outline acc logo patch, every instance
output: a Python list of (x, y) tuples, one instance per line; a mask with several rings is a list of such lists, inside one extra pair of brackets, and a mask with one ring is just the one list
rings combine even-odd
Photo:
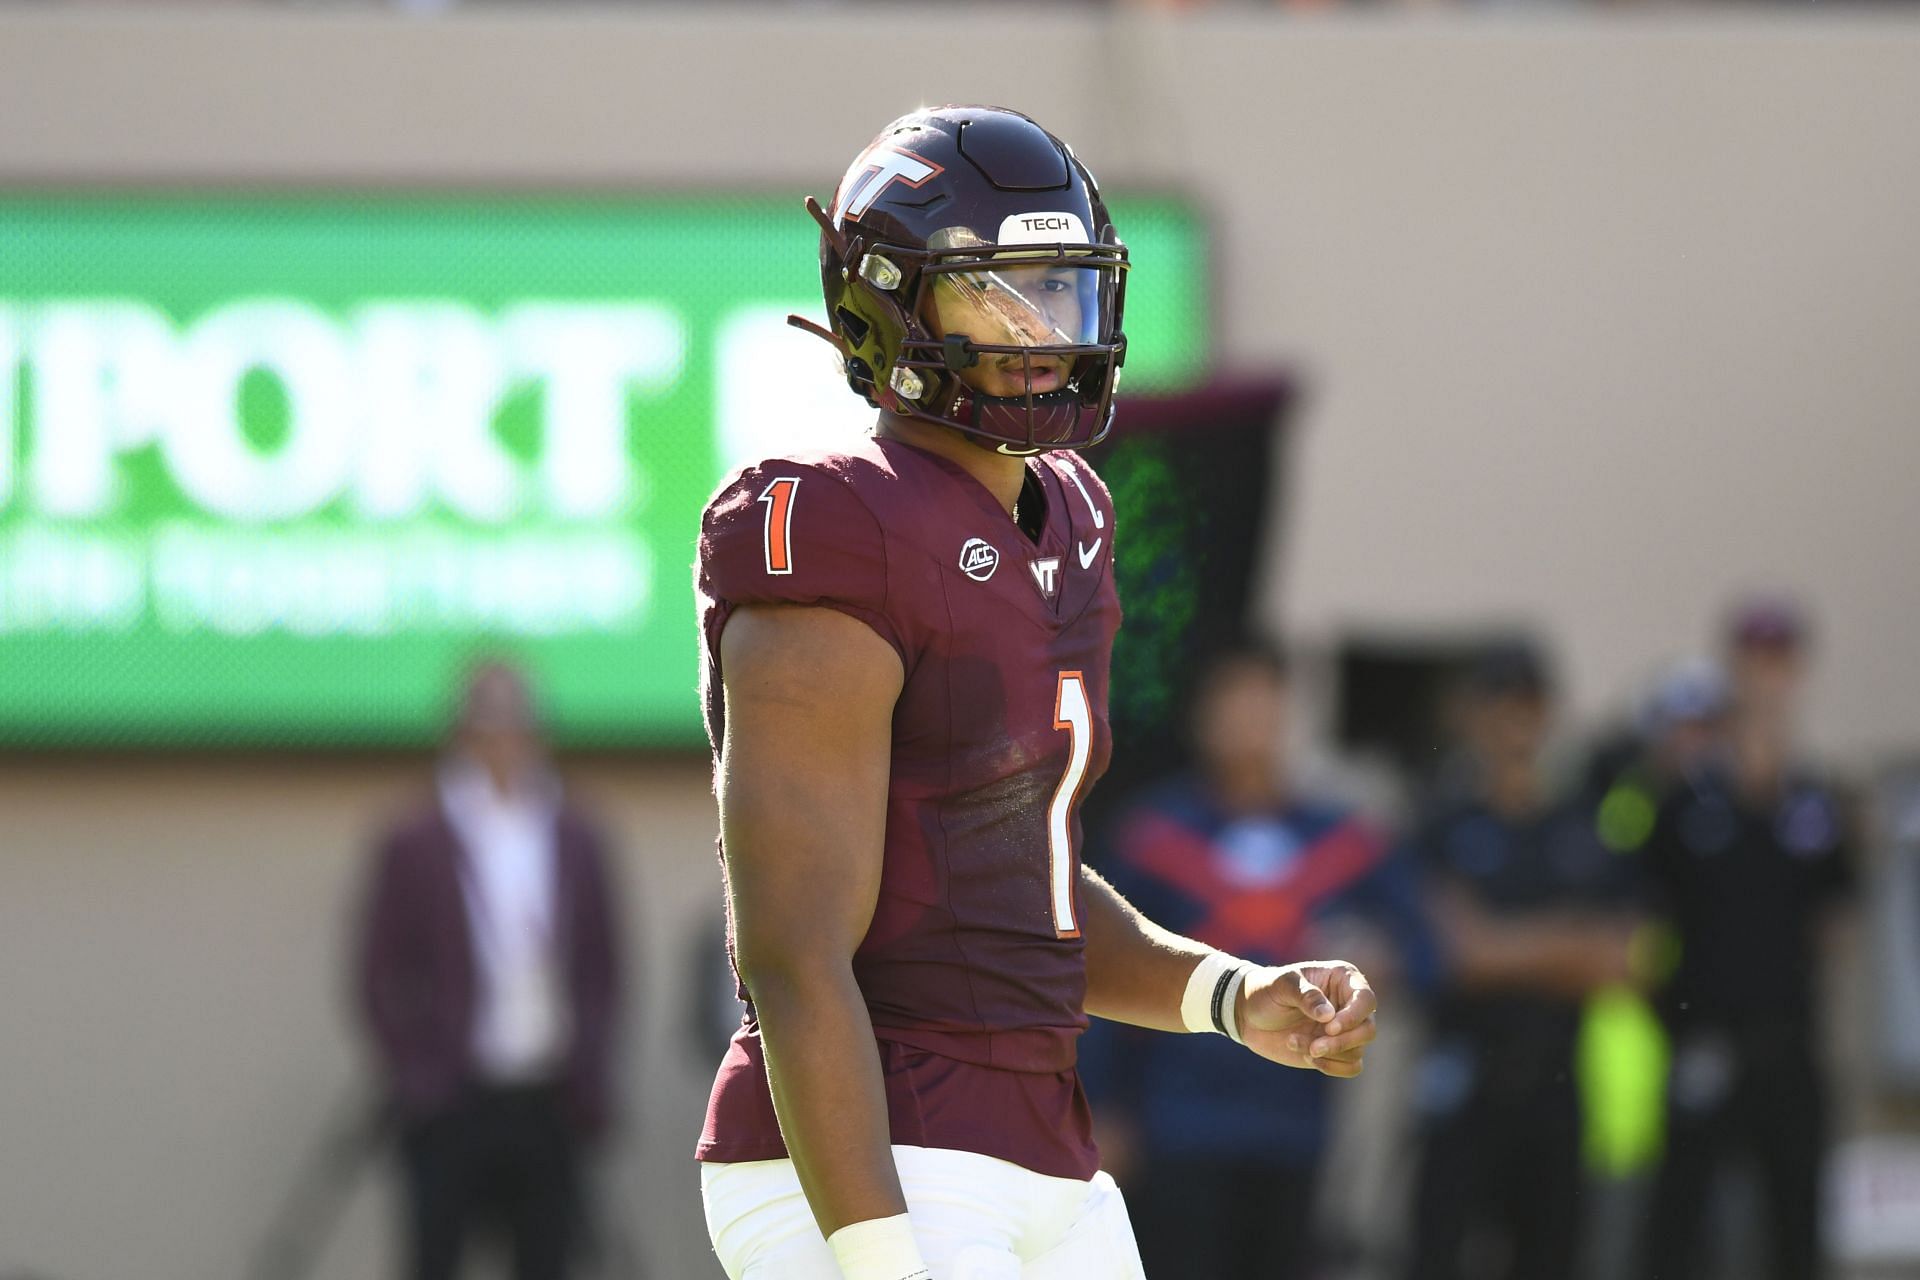
[(981, 582), (987, 581), (999, 566), (1000, 554), (995, 546), (983, 539), (973, 537), (965, 543), (959, 556), (959, 567), (968, 577)]

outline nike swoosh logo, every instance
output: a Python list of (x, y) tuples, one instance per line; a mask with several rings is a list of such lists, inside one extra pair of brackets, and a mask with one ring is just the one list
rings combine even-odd
[(1088, 567), (1098, 553), (1104, 541), (1103, 537), (1096, 539), (1090, 547), (1084, 544), (1077, 544), (1077, 551), (1080, 563), (1084, 569)]

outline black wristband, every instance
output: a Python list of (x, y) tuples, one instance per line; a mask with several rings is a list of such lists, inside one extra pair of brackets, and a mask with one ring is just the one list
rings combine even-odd
[(1233, 1038), (1227, 1027), (1224, 1015), (1224, 1004), (1229, 991), (1235, 989), (1236, 980), (1245, 970), (1243, 965), (1224, 971), (1217, 980), (1213, 992), (1210, 1006), (1211, 1018), (1214, 1028), (1221, 1034)]

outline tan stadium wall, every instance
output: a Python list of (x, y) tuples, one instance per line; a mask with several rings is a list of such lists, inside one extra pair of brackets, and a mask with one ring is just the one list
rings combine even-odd
[[(349, 1003), (347, 933), (367, 847), (383, 820), (428, 780), (424, 760), (20, 762), (0, 763), (0, 1047), (0, 1276), (55, 1280), (241, 1280), (266, 1230), (367, 1086)], [(587, 764), (569, 772), (573, 789), (602, 819), (618, 852), (629, 947), (629, 1043), (622, 1086), (630, 1123), (608, 1155), (607, 1202), (653, 1263), (653, 1279), (719, 1280), (705, 1241), (691, 1157), (716, 1059), (686, 1035), (694, 1003), (712, 988), (689, 989), (690, 955), (716, 931), (720, 894), (707, 764), (691, 760)], [(313, 1274), (316, 1280), (372, 1280), (388, 1275), (395, 1210), (386, 1166), (360, 1165)]]
[[(967, 46), (942, 38), (955, 7), (807, 6), (472, 11), (426, 21), (365, 9), (0, 8), (0, 184), (120, 183), (780, 186), (824, 196), (856, 148), (887, 118), (922, 102), (991, 99), (1026, 109), (1075, 142), (1107, 185), (1189, 189), (1217, 217), (1220, 356), (1231, 366), (1286, 364), (1308, 379), (1267, 601), (1274, 620), (1323, 642), (1350, 627), (1419, 632), (1536, 618), (1560, 646), (1576, 711), (1607, 709), (1662, 657), (1702, 642), (1725, 592), (1748, 582), (1793, 586), (1819, 609), (1824, 645), (1808, 726), (1818, 747), (1862, 763), (1920, 739), (1920, 682), (1907, 677), (1920, 614), (1914, 501), (1920, 470), (1920, 144), (1920, 19), (1897, 12), (1565, 13), (1287, 18), (1239, 9), (1180, 20), (1126, 11), (967, 8), (970, 19), (1012, 34)], [(232, 1274), (356, 1073), (339, 997), (339, 928), (357, 850), (416, 769), (365, 760), (101, 761), (11, 759), (0, 769), (0, 1267), (35, 1266), (55, 1280), (207, 1280)], [(645, 940), (642, 1049), (628, 1076), (642, 1137), (621, 1156), (619, 1188), (661, 1279), (709, 1278), (688, 1154), (705, 1085), (678, 1027), (682, 955), (718, 893), (703, 765), (597, 762), (580, 779), (613, 818), (632, 873), (629, 915)], [(319, 1276), (382, 1275), (388, 1210), (363, 1180)]]

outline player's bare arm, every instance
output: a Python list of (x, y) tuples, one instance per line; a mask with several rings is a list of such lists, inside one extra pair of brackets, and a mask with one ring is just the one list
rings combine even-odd
[(1086, 1014), (1161, 1031), (1184, 1032), (1180, 1002), (1190, 975), (1213, 948), (1172, 932), (1150, 921), (1093, 869), (1082, 866), (1080, 905), (1087, 966)]
[(729, 619), (721, 640), (726, 719), (719, 778), (719, 803), (740, 974), (757, 1010), (775, 1113), (821, 1233), (907, 1211), (891, 1152), (882, 1073), (869, 1015), (850, 964), (871, 920), (881, 879), (893, 709), (904, 677), (897, 653), (867, 626), (832, 609), (761, 605), (741, 608)]
[[(1375, 995), (1362, 972), (1344, 961), (1315, 961), (1279, 967), (1247, 965), (1152, 923), (1091, 868), (1081, 868), (1081, 899), (1087, 968), (1086, 1011), (1091, 1015), (1165, 1031), (1207, 1030), (1207, 1020), (1268, 1060), (1337, 1077), (1359, 1075), (1366, 1047), (1375, 1038)], [(1216, 992), (1232, 1006), (1215, 1010), (1209, 1006)]]

